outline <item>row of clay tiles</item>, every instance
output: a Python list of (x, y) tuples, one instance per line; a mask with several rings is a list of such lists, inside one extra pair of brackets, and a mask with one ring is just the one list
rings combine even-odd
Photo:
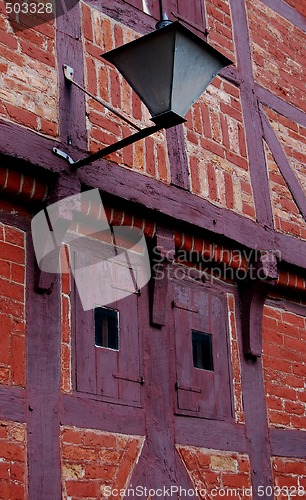
[[(237, 270), (247, 270), (249, 266), (247, 257), (241, 252), (224, 247), (223, 245), (214, 243), (208, 240), (179, 231), (175, 231), (175, 247), (177, 251), (183, 251), (190, 255), (196, 255), (201, 258), (207, 263), (223, 264), (230, 268)], [(44, 182), (33, 177), (7, 168), (0, 167), (0, 192), (7, 197), (17, 199), (26, 202), (42, 202), (47, 199), (48, 189), (48, 185)], [(109, 207), (104, 207), (109, 224), (113, 226), (127, 226), (140, 228), (144, 232), (145, 236), (152, 239), (156, 232), (156, 223), (134, 215), (125, 211), (120, 210)], [(280, 270), (276, 284), (281, 287), (289, 288), (301, 292), (306, 292), (306, 279), (296, 273)], [(91, 207), (88, 207), (87, 213), (93, 215), (98, 212)]]

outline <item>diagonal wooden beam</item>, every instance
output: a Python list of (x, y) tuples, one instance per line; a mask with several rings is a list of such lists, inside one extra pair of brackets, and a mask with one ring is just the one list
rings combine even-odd
[(273, 10), (278, 14), (297, 27), (306, 33), (306, 21), (305, 17), (301, 14), (294, 8), (285, 3), (283, 0), (261, 0), (265, 5)]
[(295, 122), (305, 127), (306, 127), (306, 114), (301, 110), (297, 108), (288, 102), (284, 100), (267, 89), (256, 83), (255, 87), (255, 91), (258, 99), (261, 103), (277, 112), (282, 115)]
[(234, 33), (234, 38), (237, 55), (238, 69), (241, 79), (240, 90), (249, 160), (249, 169), (254, 197), (257, 222), (268, 228), (273, 228), (273, 218), (268, 178), (265, 166), (265, 158), (262, 140), (262, 129), (258, 105), (258, 101), (255, 91), (255, 85), (252, 68), (252, 62), (246, 8), (244, 0), (231, 0), (230, 3)]
[(293, 197), (295, 202), (299, 209), (302, 216), (306, 219), (306, 199), (305, 194), (298, 179), (289, 163), (289, 162), (277, 137), (266, 115), (262, 109), (260, 112), (263, 126), (264, 138), (268, 145), (275, 161)]

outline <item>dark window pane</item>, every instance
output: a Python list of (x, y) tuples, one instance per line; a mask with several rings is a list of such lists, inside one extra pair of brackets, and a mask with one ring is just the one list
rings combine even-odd
[(198, 332), (193, 330), (192, 335), (193, 359), (194, 367), (201, 369), (213, 371), (214, 369), (213, 365), (212, 342), (212, 335), (207, 333)]
[(96, 307), (94, 311), (95, 329), (95, 345), (99, 347), (104, 347), (112, 349), (119, 350), (119, 318), (118, 311), (108, 308), (100, 307)]

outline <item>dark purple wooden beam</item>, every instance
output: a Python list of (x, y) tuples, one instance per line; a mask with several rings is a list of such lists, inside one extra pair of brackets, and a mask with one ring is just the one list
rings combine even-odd
[(0, 386), (0, 420), (14, 421), (22, 423), (26, 421), (26, 391), (20, 388), (4, 386)]
[(240, 298), (241, 323), (244, 353), (249, 356), (260, 357), (262, 353), (262, 324), (264, 304), (269, 291), (269, 286), (274, 284), (278, 276), (277, 263), (276, 256), (269, 252), (261, 252), (257, 261), (252, 264), (256, 272), (256, 278), (248, 279), (238, 283)]
[(175, 424), (176, 442), (183, 445), (190, 446), (203, 447), (222, 450), (235, 451), (242, 453), (247, 453), (247, 444), (245, 432), (245, 426), (223, 421), (213, 420), (176, 416)]
[(207, 230), (230, 239), (249, 248), (259, 248), (265, 250), (282, 251), (283, 260), (301, 267), (305, 268), (305, 261), (304, 257), (306, 244), (303, 240), (286, 235), (282, 235), (232, 211), (215, 206), (210, 202), (174, 186), (168, 186), (154, 179), (149, 178), (139, 173), (124, 169), (105, 160), (100, 160), (95, 164), (87, 167), (78, 173), (80, 181), (89, 187), (95, 187), (104, 192), (124, 200), (139, 204), (152, 212), (154, 217), (161, 217), (163, 222), (167, 216), (173, 220), (168, 224), (191, 224), (189, 230), (193, 230), (192, 226)]
[(13, 123), (2, 120), (0, 120), (0, 132), (1, 136), (0, 151), (0, 155), (4, 155), (13, 158), (16, 163), (19, 160), (28, 162), (32, 166), (39, 166), (51, 172), (57, 172), (59, 173), (67, 169), (67, 165), (62, 159), (55, 156), (52, 152), (52, 148), (58, 145), (58, 141), (44, 137), (32, 131)]
[(185, 139), (184, 134), (184, 129), (182, 125), (180, 125), (167, 130), (166, 132), (168, 151), (170, 165), (171, 177), (171, 183), (176, 186), (186, 190), (190, 189), (189, 173), (188, 162)]
[[(251, 473), (254, 499), (263, 498), (272, 498), (265, 493), (261, 498), (258, 494), (258, 486), (273, 486), (273, 480), (270, 460), (271, 452), (265, 400), (265, 390), (263, 378), (262, 358), (248, 358), (244, 355), (241, 322), (238, 313), (236, 319), (239, 344), (243, 401), (244, 413), (246, 425), (246, 435), (248, 451), (251, 463)], [(241, 310), (236, 296), (236, 311)]]
[(251, 180), (254, 196), (257, 221), (266, 227), (273, 228), (273, 219), (269, 187), (262, 136), (262, 129), (258, 106), (258, 102), (254, 90), (254, 81), (252, 71), (252, 65), (248, 27), (244, 0), (231, 0), (230, 2), (238, 66), (241, 82), (240, 89), (246, 136), (249, 158), (249, 164)]
[(113, 432), (138, 435), (145, 435), (144, 413), (142, 408), (135, 408), (121, 405), (109, 404), (84, 395), (76, 393), (72, 395), (61, 395), (61, 407), (60, 420), (62, 425), (76, 426), (84, 428), (104, 430), (108, 432)]
[(306, 18), (295, 9), (286, 3), (281, 0), (261, 0), (264, 4), (286, 19), (294, 25), (303, 31), (306, 31)]
[(305, 459), (306, 441), (306, 432), (297, 430), (275, 429), (270, 429), (270, 437), (271, 443), (272, 455), (279, 456)]
[(306, 128), (306, 115), (305, 113), (288, 102), (282, 99), (260, 85), (256, 83), (255, 88), (256, 94), (260, 102), (270, 108), (274, 110), (280, 114), (285, 116), (293, 121), (298, 123)]
[(83, 87), (84, 85), (84, 69), (81, 12), (81, 4), (77, 2), (67, 15), (63, 15), (57, 18), (57, 32), (56, 37), (57, 55), (59, 79), (59, 112), (60, 142), (65, 145), (65, 151), (69, 154), (74, 154), (75, 148), (87, 150), (86, 110), (85, 99), (86, 94), (64, 80), (63, 65), (65, 64), (74, 68), (74, 80)]
[(60, 295), (59, 276), (55, 281), (51, 295), (39, 295), (34, 293), (34, 254), (30, 234), (27, 235), (27, 274), (26, 307), (27, 327), (26, 332), (27, 386), (28, 470), (29, 474), (28, 478), (29, 498), (61, 498), (60, 444), (59, 427), (60, 423), (59, 416), (60, 366), (60, 335), (61, 330), (60, 313)]
[(274, 131), (265, 113), (262, 110), (261, 115), (264, 133), (264, 137), (269, 147), (273, 157), (287, 185), (302, 216), (306, 219), (306, 198), (302, 187), (290, 164)]
[(151, 31), (155, 29), (156, 20), (146, 14), (140, 10), (136, 10), (130, 5), (120, 0), (113, 0), (110, 2), (98, 2), (95, 0), (88, 0), (87, 3), (90, 6), (102, 12), (113, 19), (126, 25), (128, 28), (133, 29), (137, 32), (142, 34), (146, 34)]
[[(282, 252), (284, 261), (305, 268), (304, 256), (306, 243), (302, 240), (275, 232), (243, 216), (225, 208), (217, 207), (210, 202), (174, 186), (169, 186), (159, 181), (129, 170), (103, 159), (96, 162), (78, 172), (78, 180), (89, 187), (97, 188), (106, 193), (131, 202), (139, 204), (156, 215), (166, 216), (172, 219), (172, 223), (183, 223), (207, 230), (230, 239), (249, 248), (258, 248), (259, 241), (261, 249), (269, 249)], [(73, 175), (65, 161), (52, 153), (52, 148), (57, 145), (54, 140), (48, 139), (15, 124), (0, 121), (1, 138), (0, 153), (13, 157), (16, 161), (25, 160), (31, 166), (40, 167), (41, 175), (47, 172), (62, 173), (67, 180)], [(87, 152), (79, 150), (79, 153)]]
[[(158, 272), (161, 276), (156, 279), (156, 273), (153, 271), (152, 288), (152, 293), (150, 298), (151, 314), (151, 324), (159, 327), (164, 326), (169, 322), (166, 313), (165, 304), (167, 303), (169, 283), (168, 272), (169, 265), (173, 262), (175, 254), (175, 245), (173, 232), (158, 226), (154, 244), (155, 249), (158, 253), (158, 261), (159, 259), (158, 268)], [(154, 263), (154, 257), (153, 259), (153, 265)], [(156, 259), (157, 255), (154, 256)]]

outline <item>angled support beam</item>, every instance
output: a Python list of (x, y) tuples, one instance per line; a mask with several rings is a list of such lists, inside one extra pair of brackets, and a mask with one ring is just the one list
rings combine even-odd
[(249, 169), (254, 197), (254, 201), (257, 221), (267, 228), (273, 228), (273, 218), (268, 179), (265, 163), (265, 158), (264, 149), (262, 141), (262, 129), (258, 105), (258, 100), (254, 90), (255, 86), (252, 69), (252, 63), (245, 0), (230, 0), (230, 2), (237, 56), (237, 60), (241, 82), (240, 88), (242, 108), (243, 112), (249, 160)]
[(281, 0), (261, 0), (265, 5), (273, 10), (278, 14), (297, 27), (306, 33), (306, 18), (295, 9), (283, 1)]
[(263, 105), (268, 107), (272, 109), (278, 113), (299, 124), (306, 127), (306, 114), (301, 110), (297, 108), (288, 102), (282, 99), (267, 89), (258, 84), (255, 84), (255, 91), (258, 99)]
[[(81, 190), (81, 186), (76, 174), (72, 174), (59, 176), (47, 200), (47, 205), (54, 205), (52, 224), (46, 207), (41, 213), (41, 218), (38, 226), (32, 226), (32, 230), (33, 238), (39, 239), (39, 245), (44, 249), (43, 254), (47, 255), (50, 251), (50, 248), (44, 248), (44, 245), (50, 245), (50, 234), (53, 241), (53, 250), (56, 250), (53, 255), (52, 267), (55, 269), (59, 266), (59, 256), (61, 245), (56, 240), (54, 231), (56, 225), (60, 226), (60, 233), (64, 227), (68, 228), (73, 218), (72, 203), (60, 203), (61, 200), (69, 200), (71, 196), (79, 194)], [(57, 276), (57, 272), (46, 272), (40, 269), (39, 264), (35, 258), (34, 271), (34, 289), (37, 294), (51, 294)]]
[(265, 113), (261, 109), (261, 115), (264, 137), (270, 149), (274, 159), (277, 164), (282, 175), (299, 209), (302, 216), (306, 219), (306, 197), (298, 179), (290, 165), (281, 145)]
[(260, 252), (259, 257), (253, 268), (256, 272), (246, 280), (239, 286), (241, 309), (241, 319), (243, 343), (244, 354), (249, 357), (260, 357), (262, 352), (262, 325), (263, 309), (270, 285), (274, 284), (278, 276), (276, 255), (271, 252)]

